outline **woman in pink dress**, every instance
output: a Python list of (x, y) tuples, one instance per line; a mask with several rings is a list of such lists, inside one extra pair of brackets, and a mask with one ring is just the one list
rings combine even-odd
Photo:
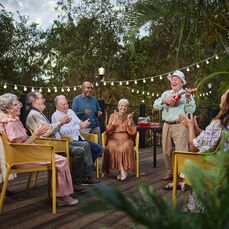
[(116, 111), (110, 116), (108, 125), (106, 127), (106, 131), (108, 139), (107, 144), (108, 155), (109, 159), (103, 161), (108, 163), (110, 165), (103, 165), (104, 171), (108, 171), (107, 170), (106, 166), (109, 167), (108, 172), (111, 169), (119, 171), (118, 172), (117, 180), (125, 180), (127, 176), (127, 171), (134, 172), (135, 170), (135, 160), (134, 145), (134, 141), (137, 130), (132, 117), (134, 113), (128, 114), (127, 113), (129, 102), (125, 99), (121, 99), (118, 103), (118, 112)]
[[(45, 134), (48, 129), (44, 125), (35, 130), (31, 137), (27, 137), (26, 131), (18, 117), (20, 114), (21, 104), (18, 99), (16, 95), (9, 93), (7, 93), (0, 96), (0, 109), (4, 114), (1, 120), (0, 125), (0, 131), (4, 131), (7, 136), (9, 141), (13, 143), (25, 143), (29, 144), (34, 142), (36, 138), (37, 138)], [(75, 205), (78, 203), (78, 199), (74, 199), (69, 195), (73, 193), (73, 189), (72, 180), (67, 160), (66, 158), (56, 154), (56, 165), (57, 177), (56, 186), (57, 204), (58, 206), (71, 205)]]

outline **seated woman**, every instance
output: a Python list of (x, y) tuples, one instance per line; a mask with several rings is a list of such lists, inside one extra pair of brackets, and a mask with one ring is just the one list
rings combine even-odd
[(137, 130), (133, 120), (133, 113), (127, 114), (128, 107), (129, 103), (127, 99), (121, 99), (118, 103), (118, 112), (115, 110), (113, 114), (110, 116), (108, 125), (106, 126), (107, 140), (106, 152), (104, 156), (105, 156), (103, 167), (103, 171), (109, 173), (109, 170), (117, 170), (118, 174), (117, 179), (120, 180), (125, 180), (127, 176), (127, 171), (134, 172), (135, 170), (135, 161), (134, 144), (134, 140)]
[[(198, 151), (202, 153), (212, 151), (216, 149), (219, 143), (222, 132), (226, 132), (229, 131), (229, 89), (221, 96), (220, 107), (220, 111), (218, 114), (211, 122), (206, 128), (205, 130), (201, 130), (198, 126), (196, 116), (191, 115), (190, 119), (186, 117), (182, 116), (179, 117), (180, 122), (186, 127), (188, 128), (189, 132), (189, 143), (191, 151)], [(196, 198), (196, 195), (193, 191), (193, 194), (189, 196), (189, 202), (187, 206), (187, 210), (191, 212), (198, 212), (203, 211), (201, 204)], [(172, 183), (167, 183), (166, 187), (172, 189)]]
[[(3, 111), (4, 115), (1, 120), (0, 127), (0, 131), (4, 131), (7, 136), (9, 141), (15, 143), (25, 143), (29, 144), (34, 142), (37, 138), (45, 134), (48, 129), (44, 125), (35, 130), (31, 137), (27, 137), (26, 131), (18, 117), (19, 117), (21, 108), (21, 104), (18, 99), (16, 95), (9, 93), (7, 93), (0, 96), (0, 109)], [(79, 201), (76, 199), (74, 199), (69, 195), (73, 193), (73, 189), (72, 180), (67, 160), (66, 158), (56, 154), (56, 167), (57, 175), (56, 190), (57, 200), (57, 205), (61, 206), (68, 205), (76, 205)]]

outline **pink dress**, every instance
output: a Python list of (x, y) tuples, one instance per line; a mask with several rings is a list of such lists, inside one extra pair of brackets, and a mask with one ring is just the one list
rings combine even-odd
[[(59, 197), (63, 197), (73, 193), (73, 191), (72, 180), (70, 171), (67, 160), (64, 156), (56, 155), (56, 170), (57, 174), (56, 189), (56, 195)], [(21, 143), (25, 142), (28, 137), (26, 133), (26, 131), (22, 124), (20, 120), (16, 118), (17, 119), (11, 119), (0, 123), (0, 131), (4, 131), (5, 132), (7, 136), (9, 141), (13, 143)], [(22, 164), (20, 167), (23, 166)]]
[[(106, 127), (106, 131), (108, 139), (107, 143), (107, 147), (109, 154), (109, 169), (121, 170), (120, 169), (120, 167), (123, 166), (124, 170), (134, 172), (135, 170), (135, 162), (134, 141), (135, 137), (137, 130), (136, 131), (136, 126), (134, 124), (129, 126), (127, 122), (127, 113), (123, 118), (119, 117), (117, 121), (117, 125), (115, 127), (111, 124), (114, 118), (114, 114), (111, 114), (108, 125)], [(106, 172), (106, 166), (108, 165), (104, 165), (104, 169)]]

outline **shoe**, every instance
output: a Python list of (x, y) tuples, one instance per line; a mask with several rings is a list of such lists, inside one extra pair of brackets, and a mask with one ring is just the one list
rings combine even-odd
[(95, 179), (91, 177), (86, 180), (83, 180), (81, 184), (82, 185), (92, 185), (100, 183), (101, 181), (97, 179)]
[(74, 199), (70, 196), (66, 196), (64, 197), (58, 197), (57, 200), (57, 206), (73, 206), (78, 204), (79, 202), (79, 200), (78, 199)]
[[(173, 190), (173, 183), (171, 182), (167, 183), (163, 188), (163, 190)], [(180, 183), (181, 183), (180, 181), (177, 185), (177, 190), (182, 190), (182, 187)]]
[(86, 191), (83, 187), (82, 188), (80, 184), (74, 184), (73, 187), (75, 192), (80, 193), (84, 193)]
[(162, 180), (166, 181), (169, 180), (173, 180), (173, 175), (167, 175), (163, 177)]
[(121, 174), (120, 176), (121, 176), (120, 180), (123, 181), (127, 178), (127, 172), (124, 172), (124, 175)]

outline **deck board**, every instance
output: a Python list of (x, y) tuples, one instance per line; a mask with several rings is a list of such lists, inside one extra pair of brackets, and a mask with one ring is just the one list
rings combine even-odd
[[(80, 202), (78, 206), (70, 207), (57, 207), (57, 215), (51, 215), (51, 203), (47, 195), (47, 173), (39, 173), (37, 187), (28, 191), (25, 191), (26, 183), (28, 178), (28, 174), (22, 174), (16, 179), (10, 182), (9, 186), (11, 190), (17, 191), (14, 197), (6, 198), (3, 207), (3, 212), (0, 218), (0, 222), (1, 228), (23, 228), (21, 229), (31, 228), (35, 229), (42, 228), (82, 228), (86, 229), (109, 228), (130, 228), (134, 223), (129, 219), (125, 213), (118, 211), (112, 210), (105, 212), (97, 212), (89, 214), (83, 213), (79, 211), (79, 207), (83, 205), (86, 202), (95, 198), (88, 192), (81, 194), (73, 194), (73, 196), (78, 198)], [(157, 168), (153, 168), (152, 148), (140, 149), (140, 172), (143, 176), (136, 178), (134, 174), (131, 174), (126, 181), (117, 181), (113, 176), (106, 176), (101, 179), (103, 183), (113, 185), (119, 187), (120, 190), (127, 195), (136, 194), (138, 187), (138, 185), (144, 182), (150, 185), (154, 188), (158, 195), (171, 200), (172, 191), (164, 191), (162, 188), (165, 183), (161, 178), (164, 174), (164, 163), (160, 146), (158, 149), (157, 164)], [(90, 191), (90, 185), (85, 188)], [(180, 191), (178, 195), (184, 195)]]

